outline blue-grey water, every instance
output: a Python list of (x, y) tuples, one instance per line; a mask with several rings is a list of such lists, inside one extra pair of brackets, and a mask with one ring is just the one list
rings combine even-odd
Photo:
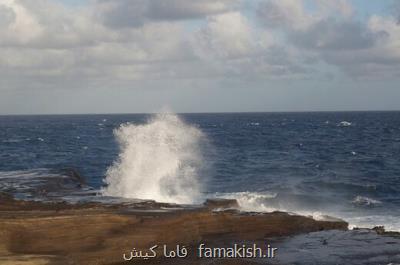
[[(400, 230), (400, 112), (329, 112), (323, 113), (238, 113), (216, 114), (185, 114), (179, 115), (186, 123), (198, 127), (207, 137), (210, 143), (210, 150), (204, 150), (204, 163), (212, 165), (202, 178), (205, 184), (204, 196), (237, 198), (243, 207), (254, 211), (284, 210), (317, 216), (327, 214), (344, 218), (353, 225), (370, 227), (376, 225), (383, 225), (392, 230)], [(53, 185), (54, 191), (38, 190), (37, 183), (45, 183), (63, 175), (62, 169), (73, 168), (86, 179), (85, 191), (98, 190), (102, 188), (106, 171), (116, 160), (120, 151), (112, 131), (123, 123), (145, 124), (150, 115), (131, 114), (127, 115), (74, 115), (52, 116), (0, 116), (0, 191), (5, 191), (26, 199), (37, 199), (44, 193), (57, 193), (56, 187), (64, 188), (69, 183), (67, 179)]]

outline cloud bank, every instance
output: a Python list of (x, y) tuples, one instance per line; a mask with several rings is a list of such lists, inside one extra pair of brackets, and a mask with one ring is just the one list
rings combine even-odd
[(339, 78), (353, 80), (375, 79), (380, 80), (396, 79), (400, 74), (400, 9), (397, 1), (391, 4), (391, 12), (371, 14), (362, 17), (359, 13), (360, 8), (351, 1), (342, 0), (338, 1), (260, 0), (255, 1), (235, 0), (89, 0), (81, 5), (67, 5), (64, 1), (48, 0), (0, 0), (0, 91), (48, 90), (63, 89), (130, 88), (145, 87), (146, 82), (190, 81), (193, 88), (212, 83), (217, 87), (222, 83), (247, 80), (259, 86), (269, 80), (302, 80)]

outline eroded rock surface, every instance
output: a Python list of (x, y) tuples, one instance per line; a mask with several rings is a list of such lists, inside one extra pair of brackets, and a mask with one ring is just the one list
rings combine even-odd
[[(235, 210), (223, 211), (212, 211), (216, 207), (220, 208), (222, 201), (210, 203), (203, 207), (183, 208), (176, 205), (171, 205), (153, 202), (145, 202), (115, 205), (108, 205), (97, 203), (90, 203), (74, 205), (63, 203), (46, 203), (22, 201), (17, 201), (7, 195), (0, 195), (0, 264), (13, 264), (12, 261), (19, 261), (19, 264), (74, 264), (124, 264), (122, 255), (133, 248), (146, 250), (154, 244), (160, 244), (193, 246), (201, 242), (218, 242), (222, 244), (237, 241), (248, 241), (253, 242), (262, 240), (266, 238), (288, 236), (317, 231), (334, 230), (347, 230), (347, 223), (343, 221), (317, 221), (308, 217), (287, 214), (282, 212), (266, 213), (243, 213)], [(252, 264), (253, 261), (227, 260), (208, 260), (206, 264)], [(191, 256), (190, 260), (176, 261), (170, 264), (178, 264), (182, 262), (186, 264), (205, 264)], [(224, 201), (223, 205), (231, 207), (238, 203)], [(171, 261), (151, 261), (166, 264)], [(138, 260), (135, 264), (144, 264), (142, 260)]]

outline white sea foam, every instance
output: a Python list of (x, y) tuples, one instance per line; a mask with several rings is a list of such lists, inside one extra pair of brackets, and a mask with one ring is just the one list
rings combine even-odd
[(352, 228), (351, 229), (356, 227), (360, 228), (372, 228), (378, 226), (384, 226), (387, 232), (388, 231), (393, 231), (400, 232), (399, 216), (389, 215), (366, 215), (364, 216), (344, 216), (343, 219), (347, 221), (349, 224), (349, 228)]
[(258, 126), (261, 124), (258, 122), (252, 122), (247, 125), (254, 126)]
[(348, 127), (352, 125), (352, 123), (347, 121), (342, 121), (337, 125), (343, 127)]
[(201, 149), (206, 145), (206, 137), (197, 127), (186, 124), (176, 115), (164, 113), (155, 115), (147, 124), (138, 125), (129, 123), (121, 125), (114, 133), (120, 146), (120, 152), (118, 160), (107, 170), (107, 175), (104, 181), (108, 185), (103, 191), (104, 195), (143, 199), (150, 199), (162, 202), (168, 202), (188, 204), (198, 202), (200, 198), (201, 184), (200, 176), (204, 166)]
[[(377, 216), (362, 215), (356, 216), (349, 212), (344, 212), (339, 210), (327, 209), (323, 211), (315, 210), (305, 207), (299, 207), (286, 201), (279, 201), (278, 193), (268, 192), (234, 192), (232, 193), (217, 193), (213, 196), (217, 198), (235, 199), (237, 200), (241, 210), (245, 212), (265, 212), (282, 211), (298, 215), (309, 216), (317, 220), (326, 220), (333, 217), (342, 219), (348, 222), (350, 228), (356, 227), (371, 228), (383, 225), (389, 231), (400, 231), (400, 227), (398, 223), (398, 216), (383, 215)], [(354, 200), (358, 202), (366, 203), (369, 205), (377, 205), (382, 203), (380, 201), (365, 197), (357, 196)]]
[(357, 196), (353, 199), (352, 203), (356, 205), (363, 206), (372, 206), (376, 205), (381, 204), (381, 201), (370, 198), (363, 196)]
[(236, 199), (239, 205), (241, 210), (245, 211), (254, 212), (270, 212), (278, 209), (269, 206), (267, 200), (274, 198), (278, 195), (276, 193), (260, 192), (246, 192), (221, 193), (215, 193), (215, 197), (219, 198), (232, 199)]
[(237, 200), (241, 211), (248, 212), (268, 212), (281, 211), (286, 212), (293, 215), (298, 215), (309, 216), (317, 220), (326, 220), (329, 215), (323, 212), (303, 209), (294, 209), (290, 207), (290, 203), (280, 202), (282, 203), (271, 203), (272, 201), (277, 199), (278, 194), (271, 192), (250, 192), (221, 193), (215, 194), (215, 197), (220, 198), (233, 199)]

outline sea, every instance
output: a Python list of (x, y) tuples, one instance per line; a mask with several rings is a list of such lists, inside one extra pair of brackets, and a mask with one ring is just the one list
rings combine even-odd
[(7, 192), (19, 199), (27, 200), (81, 202), (87, 200), (109, 201), (152, 200), (191, 205), (201, 204), (206, 198), (230, 198), (237, 199), (243, 211), (258, 212), (283, 211), (323, 218), (327, 215), (344, 219), (353, 227), (371, 227), (382, 225), (388, 230), (400, 231), (400, 112), (297, 112), (293, 113), (224, 113), (178, 114), (169, 113), (151, 114), (0, 116), (0, 192)]

